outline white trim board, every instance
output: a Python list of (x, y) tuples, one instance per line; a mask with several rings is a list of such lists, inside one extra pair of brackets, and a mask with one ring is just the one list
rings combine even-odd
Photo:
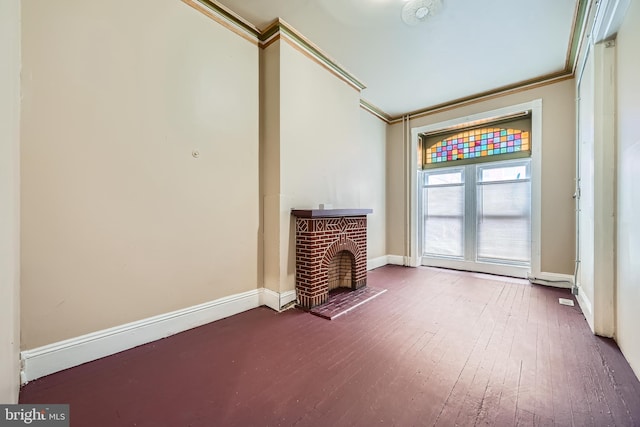
[(407, 257), (399, 255), (386, 255), (379, 257), (367, 260), (367, 270), (372, 270), (376, 268), (382, 267), (386, 265), (411, 266), (415, 267), (419, 265), (419, 259), (417, 264), (413, 265), (412, 266), (410, 257)]
[(285, 292), (280, 294), (264, 288), (257, 289), (221, 298), (216, 300), (99, 331), (21, 352), (22, 369), (20, 374), (22, 384), (47, 375), (151, 342), (224, 318), (264, 305), (278, 311), (282, 306), (295, 299), (295, 291)]
[(262, 300), (262, 304), (278, 312), (282, 311), (282, 307), (283, 307), (297, 299), (295, 290), (286, 291), (281, 293), (276, 292), (266, 288), (263, 288)]
[(614, 37), (617, 33), (623, 21), (631, 0), (600, 0), (597, 5), (596, 13), (591, 32), (593, 43), (597, 43)]
[(594, 319), (593, 312), (593, 307), (591, 302), (586, 294), (579, 285), (578, 288), (578, 294), (576, 298), (577, 301), (589, 326), (592, 331), (594, 330), (594, 326), (593, 319)]
[(276, 311), (280, 311), (281, 304), (280, 303), (281, 294), (267, 288), (263, 288), (262, 297), (262, 303), (268, 307)]
[(553, 273), (543, 272), (535, 276), (530, 274), (527, 278), (531, 283), (553, 287), (571, 289), (574, 284), (574, 278), (572, 275)]
[(394, 265), (405, 266), (405, 257), (400, 255), (389, 255), (387, 256), (388, 264)]
[(424, 266), (466, 271), (514, 277), (519, 278), (526, 278), (529, 270), (528, 267), (501, 264), (497, 264), (478, 262), (474, 262), (462, 260), (450, 260), (445, 258), (429, 257), (422, 257), (422, 265)]
[(296, 291), (294, 290), (289, 290), (291, 291), (287, 291), (280, 293), (280, 306), (278, 311), (280, 311), (280, 309), (288, 304), (297, 300)]
[(386, 255), (375, 258), (367, 260), (367, 271), (372, 270), (386, 265), (389, 264), (388, 257), (387, 255)]

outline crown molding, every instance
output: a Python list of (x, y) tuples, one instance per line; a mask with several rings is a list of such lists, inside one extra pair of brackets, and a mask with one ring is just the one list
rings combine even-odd
[(180, 0), (184, 3), (205, 15), (246, 40), (257, 45), (260, 32), (255, 26), (237, 14), (221, 4), (215, 1), (209, 0)]
[(468, 96), (432, 106), (427, 108), (414, 111), (403, 115), (392, 117), (388, 124), (394, 124), (402, 122), (403, 117), (413, 119), (430, 115), (493, 99), (556, 83), (573, 78), (573, 73), (564, 71), (517, 83), (492, 90)]
[[(293, 27), (281, 18), (275, 20), (265, 28), (261, 30), (231, 10), (214, 0), (181, 0), (247, 40), (265, 49), (277, 40), (283, 40), (325, 68), (360, 92), (365, 89), (366, 85)], [(563, 81), (574, 77), (579, 52), (586, 28), (586, 21), (589, 15), (588, 11), (593, 7), (594, 0), (578, 0), (576, 6), (569, 45), (565, 62), (565, 68), (561, 71), (464, 97), (403, 114), (393, 116), (361, 98), (360, 107), (374, 115), (388, 124), (393, 124), (401, 122), (403, 117), (417, 118), (511, 94)]]
[(315, 61), (326, 68), (347, 83), (359, 91), (364, 90), (367, 86), (341, 65), (284, 20), (279, 17), (264, 29), (259, 36), (260, 46), (265, 48), (278, 39), (284, 40), (294, 47), (301, 51)]
[(262, 31), (236, 13), (214, 0), (180, 0), (219, 23), (240, 36), (264, 49), (277, 40), (282, 39), (330, 71), (335, 75), (359, 91), (365, 89), (366, 85), (298, 31), (285, 21), (280, 18), (275, 20)]
[(391, 116), (386, 113), (377, 107), (365, 100), (366, 99), (360, 98), (360, 107), (375, 116), (386, 123), (389, 124), (391, 120)]

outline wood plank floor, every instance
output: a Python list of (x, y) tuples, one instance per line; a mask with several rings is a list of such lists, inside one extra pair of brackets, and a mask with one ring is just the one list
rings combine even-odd
[(407, 426), (513, 426), (517, 425), (568, 426), (640, 426), (640, 384), (613, 341), (593, 336), (579, 308), (559, 305), (558, 297), (573, 299), (569, 291), (528, 284), (521, 280), (436, 269), (387, 266), (369, 272), (368, 284), (389, 291), (332, 321), (293, 308), (280, 314), (263, 307), (31, 382), (21, 389), (20, 403), (70, 403), (71, 426), (361, 426), (384, 425)]

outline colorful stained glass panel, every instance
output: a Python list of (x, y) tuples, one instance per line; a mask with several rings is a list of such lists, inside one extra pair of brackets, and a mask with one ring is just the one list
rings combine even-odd
[(426, 149), (426, 153), (425, 160), (427, 165), (432, 164), (466, 159), (470, 159), (526, 151), (530, 151), (530, 137), (529, 132), (516, 129), (484, 128), (464, 132), (447, 138), (437, 143)]

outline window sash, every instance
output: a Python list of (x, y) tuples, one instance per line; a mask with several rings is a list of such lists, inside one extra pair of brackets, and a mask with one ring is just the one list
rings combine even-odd
[(426, 257), (517, 266), (529, 266), (531, 262), (532, 217), (531, 204), (531, 162), (527, 159), (478, 165), (425, 170), (423, 174), (422, 189), (422, 254)]

